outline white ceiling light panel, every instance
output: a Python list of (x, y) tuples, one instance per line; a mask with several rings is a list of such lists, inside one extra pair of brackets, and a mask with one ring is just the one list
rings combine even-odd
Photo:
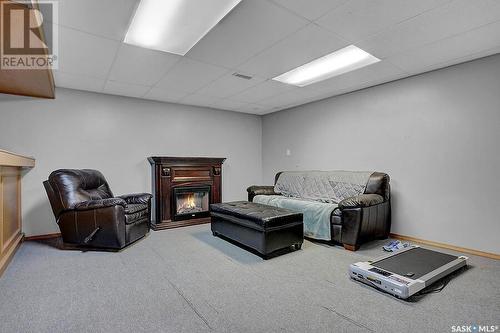
[(124, 41), (126, 43), (138, 46), (181, 55), (184, 55), (242, 0), (212, 0), (208, 1), (192, 0), (141, 0), (130, 25)]
[(353, 45), (351, 45), (334, 52), (291, 70), (272, 79), (284, 83), (297, 86), (302, 87), (340, 75), (369, 65), (381, 61), (367, 52)]

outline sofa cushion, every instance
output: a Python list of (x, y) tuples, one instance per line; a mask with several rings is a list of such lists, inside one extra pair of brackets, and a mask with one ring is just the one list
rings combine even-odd
[(332, 214), (331, 218), (331, 222), (333, 225), (337, 225), (341, 226), (342, 224), (342, 220), (341, 216), (333, 214)]
[(341, 239), (342, 227), (341, 225), (333, 224), (332, 227), (332, 241), (339, 242), (337, 243), (341, 243)]
[(288, 197), (331, 203), (337, 203), (346, 198), (363, 194), (369, 179), (373, 172), (341, 171), (287, 171), (280, 174), (275, 185), (274, 191), (279, 194)]
[(364, 194), (377, 194), (381, 195), (384, 199), (386, 201), (390, 199), (390, 178), (388, 174), (380, 172), (374, 172), (370, 177), (365, 190)]

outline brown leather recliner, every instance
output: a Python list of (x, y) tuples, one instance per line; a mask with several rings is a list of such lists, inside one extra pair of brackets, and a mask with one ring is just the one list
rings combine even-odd
[(114, 197), (105, 178), (99, 171), (87, 169), (80, 170), (68, 169), (61, 169), (51, 173), (47, 181), (43, 182), (57, 223), (60, 229), (64, 243), (73, 246), (79, 246), (87, 248), (121, 249), (146, 235), (149, 231), (150, 225), (151, 201), (152, 196), (146, 193), (126, 195)]

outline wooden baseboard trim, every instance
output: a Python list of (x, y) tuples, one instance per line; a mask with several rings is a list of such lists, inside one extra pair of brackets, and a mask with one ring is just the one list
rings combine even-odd
[(500, 260), (500, 254), (491, 253), (462, 247), (457, 246), (438, 242), (421, 239), (409, 236), (402, 235), (391, 233), (390, 236), (392, 238), (413, 242), (436, 247), (447, 249), (474, 255), (488, 258), (498, 260)]
[(23, 240), (24, 235), (23, 234), (19, 234), (5, 254), (3, 254), (3, 256), (0, 261), (0, 277), (6, 269), (9, 263), (10, 263), (14, 256), (17, 250), (21, 244)]
[(53, 234), (48, 234), (31, 236), (25, 237), (24, 240), (25, 241), (44, 240), (56, 238), (60, 237), (62, 235), (59, 233), (51, 233)]

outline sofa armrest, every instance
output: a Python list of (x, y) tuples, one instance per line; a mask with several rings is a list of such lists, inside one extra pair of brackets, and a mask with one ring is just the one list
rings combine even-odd
[(148, 204), (152, 197), (152, 195), (148, 193), (139, 193), (137, 194), (130, 194), (118, 196), (118, 198), (120, 198), (124, 200), (127, 204)]
[(279, 193), (274, 192), (274, 186), (260, 186), (254, 185), (247, 188), (248, 196), (248, 201), (252, 202), (254, 197), (257, 195), (276, 195)]
[(359, 247), (360, 243), (376, 239), (383, 239), (387, 238), (390, 232), (391, 220), (391, 210), (390, 201), (386, 201), (380, 202), (380, 198), (375, 201), (364, 201), (364, 204), (369, 206), (345, 207), (341, 209), (341, 222), (342, 226), (341, 233), (341, 241), (346, 249), (355, 250)]
[(339, 202), (338, 206), (341, 210), (348, 208), (360, 208), (367, 207), (379, 204), (384, 202), (384, 198), (380, 195), (376, 194), (361, 194), (361, 195), (350, 197), (343, 200)]
[(89, 210), (97, 209), (116, 206), (116, 205), (120, 205), (124, 207), (127, 205), (126, 201), (121, 198), (108, 198), (106, 199), (92, 200), (81, 202), (75, 205), (74, 209), (78, 211)]

